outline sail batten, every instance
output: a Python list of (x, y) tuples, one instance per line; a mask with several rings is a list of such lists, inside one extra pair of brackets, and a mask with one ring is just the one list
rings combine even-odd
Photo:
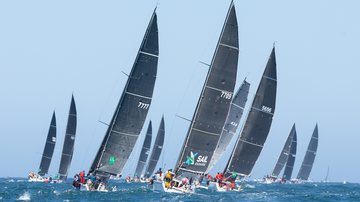
[(251, 172), (261, 152), (269, 132), (275, 110), (276, 94), (277, 81), (276, 80), (276, 68), (275, 47), (273, 47), (262, 77), (250, 109), (240, 135), (239, 136), (224, 171), (225, 175), (228, 176), (234, 173), (238, 173), (244, 176), (248, 176)]
[(43, 176), (48, 173), (49, 168), (52, 158), (56, 142), (56, 121), (55, 112), (54, 110), (52, 117), (48, 133), (44, 149), (42, 157), (39, 168), (38, 174), (41, 176)]
[(90, 172), (94, 172), (100, 176), (102, 172), (108, 175), (117, 175), (121, 174), (122, 170), (130, 155), (141, 131), (151, 104), (156, 77), (159, 51), (158, 38), (157, 16), (155, 10), (154, 11), (147, 28), (134, 63), (123, 91), (107, 131), (94, 160), (90, 168)]
[(232, 98), (235, 85), (239, 51), (238, 34), (238, 28), (234, 3), (232, 2), (229, 8), (211, 63), (192, 120), (176, 165), (175, 171), (177, 175), (181, 175), (183, 172), (203, 174), (207, 171), (210, 165), (210, 161), (215, 150), (227, 116)]

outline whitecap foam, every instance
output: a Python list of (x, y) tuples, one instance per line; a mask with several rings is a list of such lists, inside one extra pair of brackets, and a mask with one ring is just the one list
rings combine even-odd
[(24, 201), (30, 201), (31, 199), (31, 194), (30, 196), (29, 192), (26, 192), (20, 196), (17, 200)]

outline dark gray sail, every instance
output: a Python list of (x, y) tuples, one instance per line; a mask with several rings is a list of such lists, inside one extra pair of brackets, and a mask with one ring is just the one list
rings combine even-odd
[(316, 155), (318, 144), (318, 126), (317, 123), (314, 130), (310, 141), (303, 161), (301, 167), (297, 176), (297, 179), (304, 180), (308, 180), (309, 176), (311, 172)]
[(164, 117), (162, 117), (161, 121), (155, 142), (151, 153), (150, 158), (144, 173), (145, 173), (144, 176), (148, 178), (152, 175), (155, 169), (161, 154), (164, 142), (165, 132), (165, 130)]
[(257, 160), (263, 147), (269, 132), (271, 125), (273, 116), (275, 111), (276, 93), (277, 81), (276, 70), (275, 47), (273, 48), (262, 77), (248, 115), (242, 130), (241, 134), (238, 139), (232, 153), (224, 172), (227, 177), (233, 172), (243, 176), (248, 176), (251, 172), (255, 163)]
[(64, 143), (61, 158), (59, 169), (59, 176), (60, 180), (65, 181), (66, 181), (68, 174), (68, 170), (71, 164), (74, 148), (75, 139), (77, 122), (77, 115), (75, 102), (73, 94), (72, 96), (71, 103), (69, 112), (67, 125)]
[(178, 176), (185, 172), (195, 174), (202, 174), (207, 171), (212, 157), (215, 150), (228, 114), (236, 80), (239, 50), (238, 35), (238, 28), (235, 7), (232, 1), (212, 60), (201, 94), (185, 140), (177, 162), (175, 171)]
[(230, 109), (223, 129), (217, 146), (213, 155), (210, 166), (208, 169), (209, 170), (216, 164), (221, 157), (225, 151), (228, 145), (235, 134), (242, 116), (247, 99), (249, 91), (250, 85), (246, 80), (244, 80), (241, 86), (236, 93), (231, 103)]
[(295, 128), (294, 129), (294, 134), (293, 136), (289, 154), (288, 157), (285, 167), (283, 175), (283, 179), (288, 180), (292, 179), (291, 178), (292, 173), (295, 161), (297, 146), (297, 136)]
[(141, 131), (147, 115), (151, 103), (156, 77), (159, 51), (157, 19), (156, 12), (154, 11), (134, 63), (123, 92), (109, 126), (95, 158), (90, 168), (90, 172), (95, 172), (96, 175), (104, 175), (105, 177), (109, 177), (109, 175), (116, 175), (121, 174), (122, 170), (130, 155)]
[(44, 149), (40, 165), (38, 173), (41, 176), (43, 176), (48, 173), (49, 168), (52, 158), (56, 142), (56, 121), (55, 112), (54, 110), (52, 117), (51, 122), (48, 133)]
[(295, 125), (295, 123), (294, 123), (286, 141), (286, 142), (275, 166), (271, 176), (277, 178), (279, 175), (281, 171), (284, 167), (287, 161), (289, 155), (292, 142), (293, 137), (296, 132)]
[(141, 176), (148, 158), (150, 150), (151, 145), (152, 133), (152, 127), (151, 122), (150, 120), (147, 132), (145, 136), (144, 142), (142, 148), (139, 158), (138, 163), (135, 170), (134, 176), (138, 176), (139, 177)]

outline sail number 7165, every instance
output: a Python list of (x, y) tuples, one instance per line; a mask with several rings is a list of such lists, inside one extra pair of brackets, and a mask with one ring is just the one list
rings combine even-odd
[(221, 91), (221, 96), (219, 97), (227, 99), (231, 99), (232, 95), (232, 93), (231, 92)]

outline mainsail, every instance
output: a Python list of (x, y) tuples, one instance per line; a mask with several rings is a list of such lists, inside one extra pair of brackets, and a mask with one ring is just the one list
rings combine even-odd
[(134, 176), (138, 176), (139, 177), (141, 176), (148, 158), (148, 157), (150, 150), (152, 135), (152, 127), (151, 122), (150, 120), (146, 135), (145, 136), (144, 142), (142, 146), (141, 152), (139, 158), (137, 166), (135, 170)]
[(38, 173), (41, 176), (43, 176), (48, 173), (48, 171), (52, 158), (55, 146), (56, 140), (56, 121), (55, 112), (54, 110), (52, 117), (48, 133), (44, 149), (40, 165)]
[(185, 172), (195, 174), (204, 174), (208, 169), (212, 157), (220, 137), (224, 124), (226, 120), (233, 94), (236, 78), (239, 51), (238, 38), (238, 28), (234, 3), (232, 2), (229, 9), (212, 61), (201, 93), (187, 134), (177, 162), (175, 171), (178, 176)]
[(90, 168), (90, 172), (93, 172), (97, 175), (101, 175), (105, 177), (109, 177), (109, 175), (116, 175), (121, 174), (122, 170), (130, 155), (141, 131), (147, 115), (151, 103), (156, 77), (159, 51), (157, 19), (156, 10), (154, 10), (138, 53), (124, 89), (109, 126), (95, 158)]
[(223, 129), (217, 146), (213, 155), (210, 165), (209, 170), (216, 164), (221, 157), (225, 151), (228, 145), (235, 134), (242, 116), (247, 99), (250, 86), (250, 84), (245, 80), (244, 80), (241, 86), (236, 93), (231, 103), (230, 109)]
[(158, 132), (156, 137), (155, 141), (150, 157), (149, 161), (145, 170), (145, 177), (150, 177), (153, 173), (155, 169), (161, 154), (163, 146), (164, 141), (165, 131), (164, 117), (162, 117)]
[(259, 85), (250, 110), (241, 133), (237, 141), (224, 172), (227, 177), (233, 172), (243, 176), (248, 176), (251, 172), (255, 163), (257, 160), (263, 147), (269, 132), (271, 125), (275, 109), (277, 80), (276, 71), (275, 46), (272, 51)]
[(318, 144), (318, 126), (317, 123), (314, 130), (310, 141), (303, 161), (301, 167), (297, 176), (297, 179), (304, 180), (308, 180), (315, 158), (317, 150)]
[(69, 112), (67, 125), (64, 143), (62, 153), (59, 169), (59, 176), (60, 180), (64, 181), (67, 179), (69, 166), (70, 167), (74, 149), (75, 138), (77, 121), (77, 115), (75, 102), (73, 94), (72, 96), (71, 103)]
[(296, 131), (294, 126), (293, 136), (289, 154), (288, 157), (285, 167), (283, 175), (283, 179), (288, 180), (292, 179), (291, 178), (292, 173), (295, 161), (297, 146), (297, 136)]
[(286, 142), (275, 166), (271, 176), (277, 178), (279, 175), (281, 171), (284, 167), (287, 161), (289, 155), (292, 142), (293, 137), (296, 132), (295, 125), (295, 123), (294, 123), (286, 141)]

